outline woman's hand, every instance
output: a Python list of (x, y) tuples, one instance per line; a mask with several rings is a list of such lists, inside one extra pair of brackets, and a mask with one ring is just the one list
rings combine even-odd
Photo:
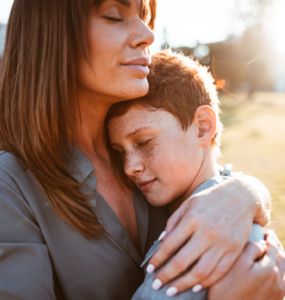
[(159, 249), (150, 260), (147, 270), (151, 271), (158, 268), (162, 265), (171, 257), (171, 259), (158, 273), (153, 284), (154, 289), (158, 289), (170, 281), (189, 268), (192, 264), (198, 260), (195, 266), (172, 283), (169, 287), (175, 287), (177, 294), (191, 287), (195, 286), (194, 290), (198, 290), (212, 285), (226, 274), (240, 255), (250, 235), (253, 220), (259, 215), (259, 219), (265, 222), (265, 216), (269, 214), (264, 212), (266, 206), (263, 202), (269, 201), (265, 196), (266, 200), (260, 200), (260, 186), (258, 186), (259, 181), (250, 184), (243, 179), (231, 178), (224, 183), (197, 194), (184, 202), (180, 207), (171, 217), (168, 222), (166, 230), (167, 233)]
[[(267, 237), (267, 250), (265, 256), (264, 253), (264, 249), (259, 243), (247, 243), (245, 250), (235, 264), (228, 274), (212, 287), (209, 289), (209, 300), (241, 300), (282, 300), (285, 294), (285, 283), (283, 278), (285, 270), (285, 258), (284, 249), (280, 242), (271, 236)], [(264, 256), (261, 260), (260, 258), (264, 255)], [(260, 259), (259, 261), (255, 260)]]

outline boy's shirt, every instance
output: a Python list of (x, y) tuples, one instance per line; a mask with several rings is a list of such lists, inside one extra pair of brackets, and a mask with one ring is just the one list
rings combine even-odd
[[(158, 270), (150, 274), (146, 273), (145, 279), (143, 283), (136, 292), (131, 300), (166, 300), (170, 298), (166, 295), (166, 291), (169, 285), (164, 286), (160, 290), (156, 291), (152, 288), (152, 283), (154, 278), (158, 271)], [(192, 196), (202, 191), (228, 180), (229, 176), (234, 176), (242, 174), (240, 173), (232, 174), (232, 165), (228, 164), (224, 168), (219, 168), (221, 176), (214, 177), (200, 185), (193, 193)], [(207, 298), (208, 292), (207, 288), (197, 293), (191, 292), (193, 290), (189, 289), (184, 292), (180, 294), (173, 297), (172, 298), (179, 300), (206, 300)], [(265, 231), (259, 224), (253, 223), (252, 231), (250, 237), (248, 241), (253, 241), (258, 242), (264, 238)], [(144, 261), (141, 266), (142, 267), (146, 268), (148, 262), (161, 245), (162, 242), (156, 241), (150, 249), (146, 255)], [(192, 268), (192, 265), (187, 271)]]

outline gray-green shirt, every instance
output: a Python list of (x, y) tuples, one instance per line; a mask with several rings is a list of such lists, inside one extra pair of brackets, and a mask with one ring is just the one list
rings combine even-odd
[[(149, 274), (147, 273), (143, 284), (139, 288), (136, 292), (132, 299), (133, 300), (166, 300), (170, 298), (166, 295), (166, 291), (169, 285), (165, 285), (161, 290), (155, 291), (151, 286), (154, 279), (159, 270), (159, 269), (153, 273)], [(224, 176), (214, 177), (200, 185), (193, 193), (192, 196), (202, 191), (219, 184), (225, 181), (230, 177), (227, 176), (232, 176), (232, 165), (229, 164), (225, 166), (225, 169), (221, 170), (221, 175)], [(208, 299), (208, 291), (206, 288), (198, 293), (194, 293), (191, 288), (173, 297), (173, 299), (182, 300), (204, 300)], [(253, 241), (258, 242), (264, 238), (265, 231), (259, 224), (253, 223), (251, 234), (248, 241)], [(162, 242), (156, 241), (147, 254), (143, 263), (142, 266), (145, 267), (150, 259), (158, 249)]]
[[(96, 212), (100, 222), (104, 227), (107, 233), (98, 240), (88, 240), (81, 234), (77, 232), (57, 216), (45, 197), (31, 173), (20, 165), (14, 156), (6, 152), (0, 152), (0, 299), (27, 300), (63, 299), (74, 300), (82, 300), (86, 299), (99, 300), (130, 299), (144, 279), (144, 274), (140, 266), (147, 251), (164, 229), (168, 216), (168, 208), (157, 208), (150, 206), (139, 191), (134, 191), (134, 198), (140, 242), (140, 254), (135, 248), (130, 237), (109, 205), (99, 194), (92, 200), (92, 204), (99, 208)], [(92, 191), (96, 191), (96, 179), (93, 173), (94, 167), (79, 149), (75, 147), (72, 159), (74, 178), (88, 186)]]

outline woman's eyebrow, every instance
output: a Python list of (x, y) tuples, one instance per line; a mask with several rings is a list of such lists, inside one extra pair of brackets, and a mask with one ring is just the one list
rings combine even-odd
[(128, 0), (116, 0), (114, 1), (118, 2), (127, 8), (129, 8), (131, 6), (131, 2)]

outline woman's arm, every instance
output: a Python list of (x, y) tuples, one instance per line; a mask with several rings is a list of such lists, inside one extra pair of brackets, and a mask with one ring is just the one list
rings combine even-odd
[(248, 176), (231, 178), (223, 183), (193, 196), (183, 203), (179, 209), (172, 215), (168, 222), (166, 229), (167, 233), (160, 248), (151, 259), (149, 264), (153, 265), (156, 269), (166, 262), (171, 256), (173, 258), (158, 273), (155, 279), (159, 279), (161, 286), (166, 284), (183, 272), (192, 264), (198, 260), (196, 266), (171, 284), (181, 292), (198, 284), (203, 283), (203, 287), (207, 287), (212, 285), (226, 274), (240, 255), (249, 237), (253, 220), (264, 226), (269, 221), (271, 200), (268, 192), (264, 186), (258, 180)]
[(272, 237), (267, 238), (267, 250), (264, 256), (264, 248), (260, 245), (256, 243), (250, 243), (248, 244), (240, 257), (231, 269), (228, 274), (212, 287), (209, 289), (209, 300), (241, 300), (282, 300), (285, 294), (285, 283), (283, 278), (285, 269), (285, 257), (284, 250), (280, 242), (279, 242)]
[(249, 194), (248, 197), (250, 199), (252, 198), (256, 204), (257, 210), (256, 208), (256, 213), (253, 221), (259, 224), (263, 227), (267, 225), (270, 221), (271, 205), (271, 199), (270, 194), (266, 187), (257, 179), (254, 177), (248, 175), (244, 175), (237, 178), (238, 180), (237, 185), (241, 184), (241, 189), (245, 191), (244, 192), (248, 191)]
[[(14, 179), (9, 174), (9, 170), (0, 165), (0, 261), (0, 299), (17, 299), (22, 300), (26, 299), (33, 300), (55, 300), (52, 265), (49, 256), (48, 250), (40, 229), (34, 217), (34, 214)], [(19, 167), (18, 173), (24, 173)]]

